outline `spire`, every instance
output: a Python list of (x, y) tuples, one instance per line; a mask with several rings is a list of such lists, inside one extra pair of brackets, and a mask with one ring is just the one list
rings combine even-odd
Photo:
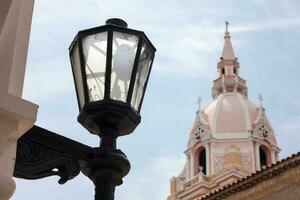
[(260, 107), (263, 108), (263, 97), (260, 93), (258, 96), (258, 100), (260, 101)]
[(223, 49), (222, 58), (226, 60), (235, 60), (235, 56), (234, 53), (230, 39), (230, 34), (228, 30), (229, 24), (226, 20), (225, 23), (226, 28), (225, 33), (225, 38), (224, 36), (225, 41)]
[(214, 85), (212, 89), (212, 94), (213, 98), (215, 98), (220, 94), (226, 92), (238, 92), (247, 97), (247, 91), (246, 80), (242, 79), (239, 75), (239, 63), (237, 59), (234, 54), (233, 48), (232, 47), (230, 34), (228, 29), (229, 27), (229, 23), (225, 21), (225, 38), (224, 36), (225, 41), (224, 45), (221, 59), (218, 64), (217, 66), (218, 68), (219, 78), (214, 81)]
[(201, 111), (201, 106), (202, 98), (199, 96), (197, 100), (198, 107), (198, 111)]

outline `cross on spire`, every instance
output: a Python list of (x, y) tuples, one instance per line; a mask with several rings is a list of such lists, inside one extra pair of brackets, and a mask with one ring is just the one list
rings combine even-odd
[(225, 21), (226, 32), (230, 32), (228, 30), (229, 24), (229, 22), (227, 21)]
[(199, 108), (199, 112), (201, 110), (201, 106), (202, 98), (199, 96), (197, 100), (197, 103), (199, 107), (198, 110)]
[(258, 100), (260, 101), (260, 107), (263, 107), (263, 97), (260, 93), (258, 96)]

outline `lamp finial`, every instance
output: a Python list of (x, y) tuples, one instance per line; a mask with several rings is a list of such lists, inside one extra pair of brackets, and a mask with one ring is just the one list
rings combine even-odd
[(113, 25), (122, 27), (126, 28), (128, 27), (127, 23), (123, 20), (118, 18), (111, 18), (105, 21), (106, 25)]

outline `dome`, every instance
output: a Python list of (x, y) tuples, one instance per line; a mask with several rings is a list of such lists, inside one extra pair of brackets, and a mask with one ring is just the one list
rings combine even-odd
[(252, 125), (258, 116), (259, 110), (254, 104), (241, 94), (237, 92), (225, 92), (227, 93), (222, 93), (215, 99), (203, 110), (207, 117), (209, 125), (211, 128), (211, 134), (217, 138), (221, 137), (222, 138), (226, 137), (231, 138), (236, 138), (236, 137), (240, 138), (249, 137), (252, 129)]

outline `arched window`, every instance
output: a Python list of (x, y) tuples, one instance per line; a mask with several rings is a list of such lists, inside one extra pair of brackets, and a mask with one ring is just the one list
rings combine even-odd
[(260, 164), (261, 170), (263, 167), (267, 167), (269, 163), (269, 156), (266, 148), (262, 146), (260, 146), (259, 149)]
[(206, 176), (207, 172), (206, 159), (206, 151), (204, 147), (200, 152), (199, 155), (198, 159), (199, 163), (198, 162), (199, 172), (200, 170), (201, 168), (202, 170), (202, 171)]

